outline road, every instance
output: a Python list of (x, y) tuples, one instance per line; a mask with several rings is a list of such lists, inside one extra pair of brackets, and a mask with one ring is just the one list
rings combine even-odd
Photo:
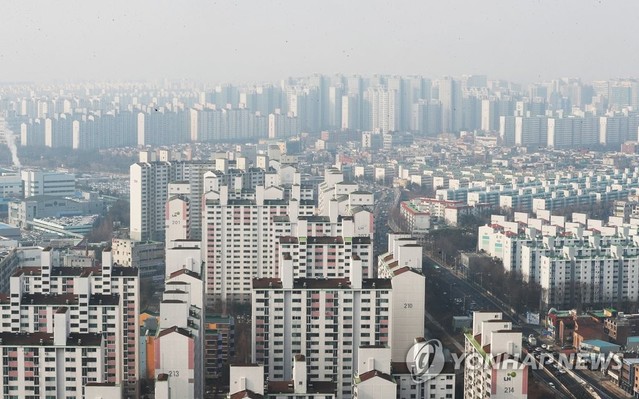
[[(442, 334), (442, 338), (451, 338), (446, 328), (439, 325), (452, 326), (452, 315), (463, 315), (473, 310), (491, 310), (502, 311), (504, 319), (512, 322), (514, 326), (521, 327), (523, 337), (535, 332), (535, 327), (521, 323), (516, 316), (511, 315), (509, 310), (504, 308), (504, 304), (499, 303), (496, 299), (489, 297), (482, 292), (480, 288), (459, 277), (449, 269), (426, 255), (423, 267), (424, 274), (428, 276), (427, 281), (427, 290), (432, 292), (426, 307), (433, 313), (433, 317), (439, 322), (435, 327)], [(567, 373), (562, 373), (557, 369), (551, 366), (542, 369), (532, 370), (533, 378), (545, 387), (542, 396), (550, 395), (554, 397), (575, 398), (590, 398), (594, 397), (575, 379)], [(463, 336), (456, 334), (453, 338), (463, 344)]]
[(380, 186), (373, 186), (372, 190), (375, 196), (375, 204), (373, 210), (374, 221), (375, 225), (374, 244), (374, 255), (375, 257), (382, 253), (386, 252), (387, 248), (387, 237), (390, 230), (389, 225), (392, 222), (389, 217), (390, 210), (397, 208), (401, 196), (401, 192), (398, 188), (392, 189), (388, 187)]
[(576, 374), (590, 385), (597, 393), (603, 399), (608, 399), (619, 398), (619, 396), (600, 383), (600, 380), (596, 378), (592, 375), (592, 372), (579, 370), (574, 370), (575, 374)]

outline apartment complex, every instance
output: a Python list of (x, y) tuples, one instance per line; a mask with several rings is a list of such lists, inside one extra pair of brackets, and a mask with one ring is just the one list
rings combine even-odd
[[(362, 345), (386, 345), (397, 348), (397, 361), (403, 361), (415, 337), (423, 335), (424, 323), (424, 311), (423, 306), (424, 290), (423, 275), (406, 267), (398, 270), (392, 279), (362, 278), (361, 260), (350, 259), (349, 276), (345, 278), (295, 278), (293, 274), (293, 258), (287, 253), (283, 253), (280, 265), (280, 278), (255, 279), (253, 283), (253, 361), (264, 364), (264, 369), (270, 379), (290, 379), (291, 361), (294, 353), (304, 353), (309, 361), (309, 377), (313, 379), (336, 381), (338, 398), (350, 397), (352, 390), (351, 380), (357, 363), (357, 349)], [(410, 342), (406, 342), (406, 336), (411, 336)]]
[(539, 211), (535, 218), (523, 213), (515, 213), (515, 221), (508, 221), (502, 216), (493, 215), (491, 225), (479, 227), (478, 249), (502, 260), (506, 270), (519, 273), (525, 281), (533, 281), (540, 284), (542, 289), (542, 302), (548, 306), (567, 307), (579, 304), (604, 305), (639, 300), (639, 259), (639, 247), (636, 242), (639, 221), (631, 219), (630, 223), (624, 223), (622, 218), (610, 217), (606, 224), (603, 220), (588, 219), (585, 214), (573, 213), (571, 222), (566, 217), (552, 216), (547, 211)]
[(3, 323), (0, 334), (1, 342), (9, 367), (3, 368), (3, 390), (10, 395), (17, 395), (70, 398), (84, 396), (84, 386), (90, 383), (104, 383), (113, 385), (125, 397), (136, 397), (139, 375), (137, 362), (139, 285), (137, 269), (113, 266), (110, 251), (104, 251), (101, 267), (53, 267), (51, 248), (47, 248), (41, 251), (41, 266), (18, 268), (10, 280), (10, 294), (2, 300)]
[[(264, 174), (264, 182), (254, 186), (245, 186), (239, 180), (234, 187), (228, 185), (223, 176), (211, 173), (204, 175), (205, 198), (204, 209), (204, 244), (207, 268), (207, 300), (209, 304), (217, 300), (250, 300), (252, 278), (277, 278), (280, 251), (287, 250), (296, 258), (295, 267), (301, 276), (311, 277), (322, 274), (333, 277), (345, 275), (343, 264), (347, 256), (357, 255), (364, 262), (365, 274), (372, 277), (375, 269), (371, 264), (373, 227), (370, 209), (373, 203), (371, 193), (359, 190), (356, 184), (343, 184), (343, 173), (330, 169), (325, 173), (335, 178), (323, 183), (320, 203), (327, 206), (316, 211), (312, 187), (301, 183), (300, 174), (291, 165), (281, 165), (277, 170)], [(324, 267), (323, 271), (315, 271), (315, 263)]]
[[(312, 201), (301, 200), (298, 184), (290, 194), (290, 198), (286, 199), (285, 188), (276, 184), (268, 186), (259, 185), (254, 190), (246, 189), (230, 190), (229, 186), (223, 185), (218, 176), (206, 175), (205, 180), (206, 191), (204, 207), (204, 236), (202, 242), (205, 254), (207, 281), (207, 301), (209, 305), (218, 300), (227, 300), (250, 301), (251, 287), (251, 280), (256, 277), (274, 277), (276, 261), (275, 242), (282, 231), (278, 231), (276, 221), (278, 217), (288, 217), (295, 219), (300, 215), (312, 215), (314, 208)], [(277, 175), (273, 175), (273, 182), (277, 182)]]
[(472, 186), (467, 182), (465, 187), (442, 189), (437, 190), (436, 198), (440, 200), (457, 201), (462, 201), (474, 206), (482, 204), (525, 212), (544, 210), (552, 210), (573, 206), (590, 206), (600, 203), (606, 203), (625, 199), (639, 188), (639, 169), (615, 169), (600, 173), (591, 172), (565, 173), (559, 173), (551, 178), (526, 178), (522, 181), (514, 181), (510, 184), (484, 185), (474, 182)]
[[(296, 352), (304, 354), (309, 362), (309, 377), (315, 380), (329, 380), (337, 382), (337, 398), (348, 397), (352, 394), (351, 378), (357, 373), (358, 351), (361, 346), (382, 346), (388, 349), (388, 368), (391, 363), (405, 364), (406, 355), (414, 343), (415, 338), (422, 336), (424, 327), (424, 279), (421, 273), (421, 248), (411, 254), (413, 259), (400, 267), (396, 263), (384, 269), (384, 278), (373, 278), (371, 262), (359, 256), (354, 248), (343, 252), (353, 254), (343, 259), (325, 252), (322, 248), (300, 252), (299, 240), (289, 237), (282, 237), (277, 248), (280, 257), (278, 278), (254, 279), (253, 284), (253, 361), (264, 364), (265, 371), (270, 379), (290, 378), (291, 360)], [(329, 252), (332, 246), (336, 250), (342, 243), (339, 239), (325, 236)], [(352, 237), (352, 242), (364, 240), (367, 247), (371, 241), (367, 232), (359, 239)], [(319, 237), (309, 237), (306, 242), (320, 242)]]

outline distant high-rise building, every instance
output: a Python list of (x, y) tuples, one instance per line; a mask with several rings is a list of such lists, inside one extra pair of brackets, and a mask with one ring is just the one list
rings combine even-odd
[(499, 131), (501, 142), (505, 145), (509, 145), (511, 146), (515, 144), (515, 128), (516, 116), (500, 116), (500, 124)]
[(349, 94), (349, 95), (342, 96), (341, 105), (342, 103), (341, 120), (341, 130), (356, 130), (360, 128), (360, 103), (358, 95)]
[(468, 76), (464, 76), (463, 81), (464, 87), (468, 89), (475, 88), (484, 88), (488, 86), (488, 80), (486, 75), (466, 75)]
[(633, 105), (633, 85), (636, 91), (637, 86), (637, 82), (632, 80), (614, 80), (616, 81), (609, 81), (608, 102), (611, 107), (620, 108)]
[(459, 82), (450, 77), (445, 77), (439, 81), (438, 99), (441, 103), (442, 119), (441, 125), (444, 132), (447, 133), (455, 133), (462, 129), (462, 94), (461, 87)]
[(441, 133), (442, 133), (441, 124), (441, 103), (437, 100), (418, 100), (417, 103), (412, 106), (413, 110), (411, 126), (411, 131), (433, 137)]
[(327, 122), (329, 127), (327, 128), (336, 129), (341, 127), (342, 119), (342, 86), (332, 86), (329, 88), (328, 101), (328, 110), (327, 108), (328, 118)]
[(482, 131), (493, 132), (499, 130), (499, 109), (494, 98), (490, 98), (481, 100), (481, 123), (480, 127)]
[(515, 146), (533, 147), (546, 146), (547, 144), (547, 133), (548, 125), (547, 118), (542, 116), (532, 117), (519, 117), (515, 117)]
[(382, 88), (369, 88), (365, 98), (367, 102), (368, 114), (368, 129), (384, 133), (398, 130), (399, 116), (400, 118), (399, 107), (400, 98), (398, 92), (394, 90), (389, 90)]
[(599, 118), (600, 123), (599, 132), (599, 144), (606, 146), (611, 146), (616, 148), (628, 139), (628, 118), (621, 116), (603, 116)]
[(473, 131), (481, 128), (481, 100), (476, 96), (473, 95), (462, 98), (462, 122), (461, 129), (468, 131)]
[(574, 137), (573, 124), (576, 118), (548, 118), (548, 127), (547, 146), (551, 148), (572, 148), (579, 141), (579, 137)]
[(130, 166), (130, 235), (132, 239), (139, 241), (155, 240), (164, 242), (165, 204), (168, 198), (168, 183), (173, 179), (170, 162), (146, 161), (141, 161)]

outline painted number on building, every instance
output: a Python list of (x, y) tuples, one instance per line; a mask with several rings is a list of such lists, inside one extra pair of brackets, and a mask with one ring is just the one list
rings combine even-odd
[(404, 303), (404, 309), (411, 309), (413, 308), (413, 304), (411, 303)]
[(179, 373), (180, 374), (178, 370), (171, 370), (173, 371), (168, 371), (168, 376), (171, 377), (179, 377)]

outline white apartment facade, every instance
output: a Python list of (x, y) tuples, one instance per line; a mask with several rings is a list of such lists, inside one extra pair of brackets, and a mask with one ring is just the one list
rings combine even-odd
[(548, 212), (541, 211), (536, 219), (524, 214), (515, 214), (516, 222), (506, 221), (503, 216), (494, 216), (491, 225), (479, 227), (478, 249), (502, 260), (506, 270), (518, 272), (524, 281), (539, 283), (542, 290), (542, 303), (548, 306), (564, 307), (578, 304), (607, 305), (623, 302), (639, 300), (639, 262), (636, 257), (639, 252), (639, 222), (623, 223), (623, 219), (613, 217), (606, 223), (600, 220), (588, 219), (582, 214), (572, 214), (572, 222), (563, 217), (550, 216)]
[(168, 198), (168, 183), (173, 179), (169, 162), (140, 162), (130, 165), (130, 235), (133, 240), (140, 241), (154, 240), (163, 241), (163, 231), (165, 219), (164, 209), (165, 203)]
[(298, 203), (302, 201), (285, 200), (283, 188), (273, 186), (266, 188), (260, 185), (253, 191), (230, 192), (228, 186), (218, 186), (205, 194), (203, 251), (205, 251), (207, 292), (207, 303), (211, 304), (217, 300), (230, 300), (249, 301), (251, 293), (251, 280), (256, 277), (272, 277), (276, 275), (275, 243), (277, 239), (274, 218), (283, 216), (297, 218), (297, 213), (310, 213), (313, 208), (313, 204), (301, 205), (289, 210), (291, 202)]
[(359, 345), (363, 343), (372, 344), (388, 343), (390, 336), (389, 324), (390, 280), (365, 280), (360, 288), (352, 288), (348, 279), (300, 279), (287, 285), (278, 279), (260, 279), (254, 281), (253, 318), (253, 361), (264, 364), (266, 375), (271, 379), (290, 379), (292, 353), (304, 353), (309, 360), (309, 379), (336, 381), (339, 398), (351, 397), (352, 388), (353, 365)]
[[(0, 333), (0, 345), (5, 369), (0, 387), (6, 397), (39, 397), (48, 399), (59, 398), (85, 398), (85, 386), (89, 383), (105, 383), (104, 375), (107, 359), (104, 355), (107, 346), (99, 333), (70, 333), (68, 329), (69, 308), (61, 307), (55, 312), (56, 319), (54, 331), (28, 333), (4, 332)], [(113, 398), (122, 397), (121, 390), (116, 389)], [(115, 388), (116, 384), (109, 384)]]
[(502, 312), (473, 312), (473, 329), (465, 334), (465, 354), (470, 360), (465, 363), (463, 390), (465, 399), (505, 398), (527, 398), (528, 392), (528, 366), (520, 362), (522, 347), (522, 333), (512, 329), (512, 323), (502, 320)]
[(329, 380), (337, 383), (337, 398), (346, 398), (352, 395), (352, 378), (357, 369), (357, 349), (363, 345), (385, 345), (395, 349), (392, 353), (392, 361), (403, 362), (415, 338), (424, 335), (424, 278), (420, 273), (405, 267), (396, 271), (393, 279), (378, 279), (362, 278), (361, 260), (350, 259), (347, 278), (307, 278), (294, 276), (294, 261), (289, 253), (281, 253), (280, 278), (254, 279), (253, 284), (253, 313), (252, 334), (255, 344), (252, 350), (252, 358), (254, 362), (263, 364), (269, 379), (289, 379), (291, 367), (290, 360), (295, 353), (304, 354), (308, 360), (309, 378), (316, 380)]

